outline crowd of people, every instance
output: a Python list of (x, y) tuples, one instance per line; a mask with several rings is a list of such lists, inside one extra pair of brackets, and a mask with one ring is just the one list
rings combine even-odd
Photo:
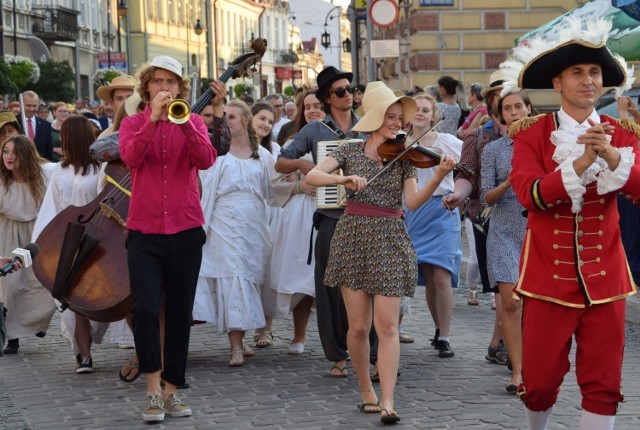
[[(23, 113), (1, 112), (0, 255), (38, 238), (51, 220), (70, 205), (85, 206), (104, 188), (107, 162), (121, 159), (130, 170), (130, 204), (126, 222), (131, 311), (124, 320), (111, 323), (112, 340), (135, 347), (118, 376), (128, 384), (144, 374), (147, 396), (142, 416), (145, 422), (161, 422), (166, 414), (181, 417), (193, 414), (177, 392), (185, 388), (190, 328), (194, 323), (210, 323), (229, 337), (229, 366), (237, 367), (273, 342), (272, 320), (293, 314), (294, 330), (287, 353), (304, 354), (310, 313), (315, 305), (319, 336), (332, 378), (348, 378), (347, 359), (351, 359), (361, 394), (358, 411), (379, 415), (385, 425), (401, 421), (393, 403), (402, 343), (415, 340), (401, 328), (416, 287), (423, 288), (435, 331), (431, 346), (442, 360), (454, 357), (453, 290), (465, 277), (470, 307), (478, 305), (478, 292), (495, 295), (495, 318), (485, 360), (509, 367), (512, 375), (504, 390), (523, 399), (530, 429), (544, 429), (568, 364), (567, 357), (573, 333), (579, 346), (577, 369), (583, 400), (583, 428), (611, 429), (620, 393), (620, 370), (624, 340), (624, 300), (636, 291), (637, 267), (631, 257), (632, 278), (627, 270), (624, 243), (630, 256), (638, 223), (627, 223), (640, 197), (639, 126), (633, 121), (640, 117), (631, 99), (618, 97), (622, 121), (598, 115), (593, 108), (603, 86), (623, 86), (630, 72), (603, 44), (585, 43), (583, 24), (574, 24), (576, 30), (560, 49), (545, 49), (493, 72), (487, 85), (472, 83), (467, 89), (452, 76), (442, 76), (434, 87), (399, 94), (380, 81), (354, 86), (352, 74), (328, 66), (317, 76), (317, 87), (301, 89), (293, 100), (273, 93), (250, 105), (239, 99), (227, 101), (224, 83), (212, 81), (212, 103), (183, 122), (170, 121), (167, 106), (175, 99), (188, 97), (190, 83), (177, 60), (159, 55), (132, 76), (120, 76), (96, 92), (103, 102), (55, 103), (41, 112), (38, 94), (24, 92)], [(45, 335), (57, 303), (28, 268), (1, 279), (0, 300), (2, 353), (18, 354), (22, 337)], [(61, 329), (72, 348), (79, 374), (93, 372), (92, 345), (101, 342), (109, 325), (66, 310)], [(389, 142), (436, 151), (429, 168), (404, 160), (389, 162), (378, 151)], [(536, 116), (527, 89), (550, 88), (561, 94), (559, 113)], [(315, 201), (320, 187), (344, 187), (345, 204), (326, 206)], [(465, 276), (460, 275), (463, 230), (471, 252)], [(604, 377), (596, 370), (605, 359), (611, 369)], [(327, 142), (340, 144), (329, 154), (323, 153)], [(397, 137), (407, 131), (406, 143)]]

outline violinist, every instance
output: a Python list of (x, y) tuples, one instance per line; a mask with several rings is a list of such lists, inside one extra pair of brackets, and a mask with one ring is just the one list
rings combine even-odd
[[(429, 202), (412, 211), (407, 211), (406, 225), (418, 257), (419, 277), (418, 285), (426, 285), (426, 301), (436, 328), (432, 345), (438, 352), (439, 358), (449, 358), (455, 356), (449, 341), (449, 335), (453, 309), (453, 295), (452, 286), (457, 286), (462, 254), (460, 239), (461, 225), (457, 207), (450, 210), (442, 205), (442, 197), (454, 190), (453, 173), (449, 173), (438, 186)], [(413, 136), (421, 136), (418, 142), (422, 146), (439, 151), (459, 161), (463, 142), (450, 134), (431, 131), (423, 135), (434, 123), (438, 115), (438, 104), (431, 95), (419, 95), (415, 97), (417, 110), (411, 122)], [(418, 169), (418, 188), (424, 187), (436, 173), (436, 168)]]
[[(382, 82), (368, 83), (363, 100), (364, 116), (352, 130), (370, 134), (366, 142), (347, 142), (336, 149), (322, 162), (308, 173), (305, 182), (313, 187), (344, 183), (346, 188), (357, 193), (348, 193), (346, 210), (338, 222), (331, 244), (328, 264), (324, 279), (326, 285), (340, 288), (345, 303), (349, 325), (347, 342), (363, 401), (356, 406), (362, 413), (380, 413), (382, 423), (395, 423), (401, 419), (394, 409), (394, 393), (399, 363), (399, 334), (398, 327), (400, 300), (402, 296), (412, 296), (417, 280), (415, 252), (402, 219), (402, 200), (413, 211), (431, 198), (440, 183), (456, 164), (454, 158), (444, 154), (433, 178), (422, 189), (418, 190), (416, 169), (406, 160), (397, 160), (369, 187), (366, 182), (383, 167), (376, 149), (387, 140), (394, 140), (406, 121), (411, 120), (416, 110), (416, 103), (411, 97), (398, 97)], [(371, 328), (372, 319), (379, 338), (378, 369), (381, 386), (381, 401), (376, 397), (368, 370), (369, 344), (368, 334)], [(338, 168), (342, 168), (345, 176), (331, 175)]]

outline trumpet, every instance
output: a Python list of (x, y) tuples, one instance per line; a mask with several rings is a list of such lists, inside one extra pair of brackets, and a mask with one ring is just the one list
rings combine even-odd
[(167, 115), (170, 122), (177, 124), (182, 124), (188, 121), (191, 113), (191, 108), (189, 104), (186, 100), (180, 99), (174, 99), (169, 102), (167, 106)]

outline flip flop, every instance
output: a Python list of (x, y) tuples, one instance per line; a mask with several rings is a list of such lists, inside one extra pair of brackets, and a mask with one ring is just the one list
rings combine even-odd
[[(139, 377), (141, 373), (138, 368), (139, 368), (139, 363), (135, 361), (133, 357), (130, 357), (129, 359), (123, 366), (119, 372), (119, 376), (120, 380), (124, 382), (131, 383), (135, 381)], [(123, 368), (128, 365), (130, 370), (125, 374), (123, 374)], [(133, 377), (129, 376), (133, 373), (131, 372), (136, 372)]]
[(385, 415), (381, 415), (381, 422), (385, 424), (394, 424), (400, 421), (400, 418), (396, 411), (392, 409), (390, 410), (386, 409), (382, 408), (384, 409), (381, 409), (381, 414), (385, 412)]
[[(375, 403), (360, 402), (356, 404), (358, 410), (362, 413), (369, 414), (373, 414), (380, 413), (381, 411), (380, 407), (380, 403), (379, 401)], [(366, 409), (368, 408), (378, 408), (376, 409)]]
[[(340, 367), (336, 365), (333, 365), (330, 370), (329, 375), (330, 377), (337, 378), (346, 378), (348, 377), (348, 373), (346, 367)], [(333, 374), (330, 372), (334, 369), (336, 369), (341, 373), (339, 374)]]

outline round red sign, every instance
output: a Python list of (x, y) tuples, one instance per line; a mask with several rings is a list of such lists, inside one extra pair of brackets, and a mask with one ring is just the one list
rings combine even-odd
[(395, 0), (374, 0), (369, 7), (369, 16), (375, 26), (384, 27), (391, 27), (396, 23), (399, 17), (399, 9)]

